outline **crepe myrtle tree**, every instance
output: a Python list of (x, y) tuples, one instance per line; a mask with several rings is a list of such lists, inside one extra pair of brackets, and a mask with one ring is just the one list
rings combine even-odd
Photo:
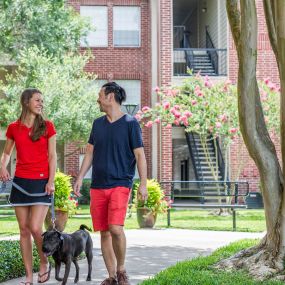
[[(137, 120), (145, 127), (150, 128), (155, 124), (162, 124), (170, 129), (174, 125), (184, 127), (186, 132), (194, 132), (199, 135), (207, 163), (211, 170), (212, 176), (215, 181), (219, 181), (219, 173), (218, 154), (216, 141), (217, 137), (223, 146), (225, 159), (225, 169), (227, 169), (229, 159), (228, 154), (228, 149), (233, 139), (240, 135), (238, 118), (237, 99), (237, 86), (233, 85), (231, 81), (219, 82), (214, 84), (207, 76), (203, 77), (198, 75), (187, 78), (180, 87), (172, 87), (164, 89), (156, 87), (155, 91), (159, 97), (159, 101), (154, 107), (144, 106), (136, 115)], [(267, 78), (258, 84), (259, 86), (261, 99), (268, 128), (273, 132), (278, 131), (278, 109), (279, 91), (278, 87)], [(216, 155), (214, 160), (211, 159), (207, 142), (213, 139), (216, 150)], [(217, 214), (221, 214), (228, 211), (224, 209), (220, 209)], [(228, 179), (226, 171), (225, 181)], [(238, 162), (243, 165), (242, 159)], [(232, 178), (237, 180), (239, 176)], [(234, 192), (234, 188), (230, 190)], [(217, 188), (219, 192), (220, 187)]]
[(37, 88), (43, 93), (44, 107), (44, 113), (48, 119), (54, 122), (57, 132), (57, 139), (60, 141), (86, 141), (88, 137), (94, 119), (100, 115), (100, 111), (97, 102), (98, 87), (95, 83), (96, 75), (91, 73), (83, 71), (86, 64), (90, 59), (90, 55), (68, 54), (64, 55), (60, 60), (58, 57), (49, 56), (47, 52), (36, 47), (32, 48), (22, 51), (19, 57), (19, 63), (18, 67), (14, 73), (6, 75), (5, 81), (0, 81), (0, 88), (1, 92), (0, 99), (0, 128), (6, 128), (9, 123), (17, 119), (20, 113), (20, 95), (25, 88), (32, 87)]
[(256, 76), (257, 46), (258, 22), (255, 1), (249, 0), (227, 0), (227, 11), (231, 29), (237, 52), (239, 65), (238, 72), (238, 103), (240, 130), (249, 153), (257, 166), (260, 174), (260, 181), (264, 204), (266, 223), (266, 234), (257, 246), (245, 250), (219, 263), (219, 268), (234, 268), (245, 269), (258, 279), (274, 278), (284, 280), (285, 233), (285, 205), (284, 182), (285, 156), (285, 23), (285, 1), (281, 0), (272, 1), (264, 0), (263, 3), (267, 26), (272, 49), (275, 55), (280, 79), (280, 115), (277, 121), (280, 125), (281, 151), (281, 164), (280, 166), (274, 144), (270, 137), (262, 107)]

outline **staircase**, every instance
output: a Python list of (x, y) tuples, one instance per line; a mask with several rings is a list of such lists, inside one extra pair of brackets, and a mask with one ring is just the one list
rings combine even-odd
[(210, 58), (207, 52), (208, 51), (193, 51), (192, 59), (192, 63), (191, 64), (193, 69), (193, 73), (195, 74), (199, 72), (200, 72), (201, 75), (215, 76), (217, 75), (215, 71)]
[[(198, 196), (203, 194), (208, 195), (213, 197), (210, 198), (197, 198), (201, 202), (214, 203), (218, 201), (217, 195), (224, 194), (228, 190), (224, 183), (214, 182), (215, 180), (210, 167), (207, 161), (206, 155), (203, 148), (200, 138), (198, 134), (190, 133), (185, 132), (187, 142), (193, 166), (196, 178), (200, 183), (193, 184), (182, 183), (180, 189), (174, 189), (174, 197), (184, 199), (188, 197), (195, 197), (195, 193)], [(215, 148), (213, 143), (210, 139), (207, 143), (207, 147), (209, 155), (209, 158), (213, 165), (216, 165), (216, 157)], [(224, 181), (224, 176), (222, 166), (218, 166), (218, 181)]]

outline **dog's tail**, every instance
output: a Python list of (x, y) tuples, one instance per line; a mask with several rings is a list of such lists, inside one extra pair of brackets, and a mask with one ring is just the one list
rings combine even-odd
[(86, 229), (91, 232), (92, 232), (92, 229), (83, 224), (81, 225), (80, 226), (80, 230), (85, 230)]

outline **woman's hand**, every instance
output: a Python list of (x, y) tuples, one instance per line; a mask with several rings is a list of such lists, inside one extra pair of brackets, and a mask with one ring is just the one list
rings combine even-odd
[(9, 173), (6, 168), (2, 168), (1, 166), (0, 171), (0, 180), (4, 182), (8, 181), (11, 178)]
[(45, 191), (46, 191), (48, 195), (52, 195), (54, 193), (55, 189), (54, 182), (52, 181), (48, 181), (47, 185), (46, 183)]

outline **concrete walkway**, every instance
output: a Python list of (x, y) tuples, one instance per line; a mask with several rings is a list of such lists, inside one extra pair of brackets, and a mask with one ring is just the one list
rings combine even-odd
[[(246, 238), (261, 238), (265, 233), (250, 233), (232, 232), (187, 230), (171, 229), (142, 229), (140, 230), (126, 230), (128, 246), (126, 261), (126, 266), (132, 285), (138, 284), (143, 280), (147, 279), (164, 269), (181, 261), (202, 255), (204, 256), (209, 254), (216, 249), (231, 242)], [(79, 261), (80, 273), (80, 280), (78, 284), (83, 284), (98, 285), (107, 275), (100, 249), (100, 242), (98, 234), (93, 234), (94, 249), (93, 269), (91, 282), (86, 282), (85, 280), (87, 273), (87, 265), (86, 260)], [(0, 283), (7, 285), (18, 285), (22, 278), (20, 278)], [(73, 281), (75, 274), (75, 268), (72, 264), (71, 272), (69, 277), (68, 284), (74, 284)], [(52, 269), (51, 280), (44, 284), (61, 284), (54, 279), (54, 269)], [(62, 267), (61, 275), (62, 277), (64, 267)], [(37, 280), (35, 274), (34, 281)]]

